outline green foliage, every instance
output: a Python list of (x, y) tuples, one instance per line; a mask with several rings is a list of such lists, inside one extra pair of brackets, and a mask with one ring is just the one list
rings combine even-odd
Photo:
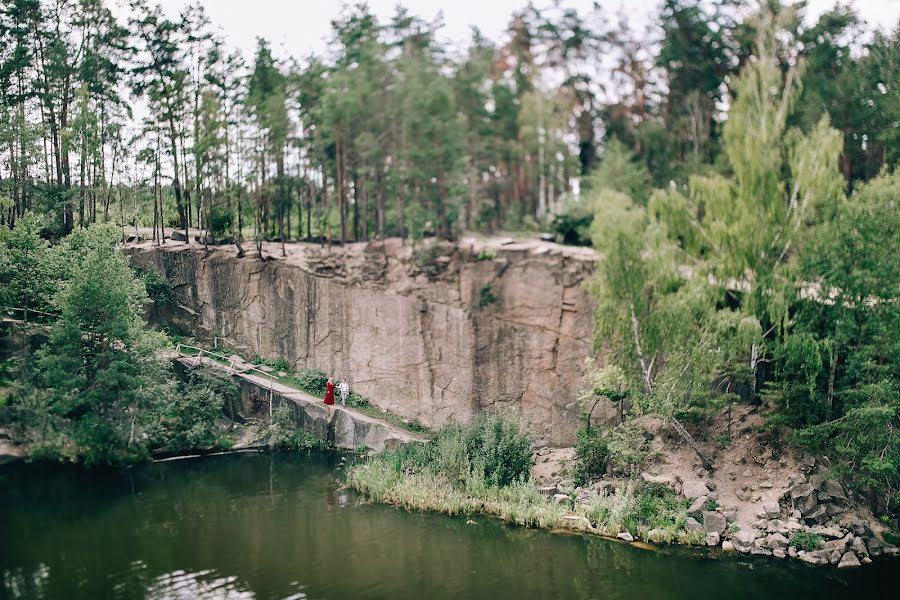
[(149, 299), (157, 307), (169, 306), (174, 304), (173, 289), (171, 282), (164, 275), (157, 272), (151, 268), (146, 270), (140, 269), (136, 269), (138, 275), (142, 280)]
[(420, 245), (412, 251), (411, 261), (418, 271), (423, 273), (427, 276), (429, 280), (434, 280), (447, 269), (448, 263), (439, 259), (444, 256), (445, 250), (441, 245), (434, 243), (425, 243)]
[(500, 301), (499, 298), (493, 293), (492, 284), (489, 283), (482, 286), (479, 291), (478, 309), (483, 309)]
[(586, 423), (579, 430), (576, 443), (576, 457), (578, 461), (577, 476), (583, 483), (607, 474), (619, 477), (623, 476), (630, 477), (639, 473), (651, 457), (649, 442), (646, 438), (642, 429), (635, 420), (631, 419), (610, 429), (602, 430), (597, 427), (589, 427)]
[[(57, 285), (52, 254), (48, 244), (40, 235), (43, 223), (41, 218), (29, 212), (19, 219), (15, 227), (11, 230), (5, 227), (0, 227), (0, 307), (44, 311), (50, 311), (51, 301)], [(27, 319), (41, 318), (41, 315), (26, 315)], [(19, 312), (15, 316), (21, 319), (24, 313)]]
[(552, 230), (557, 234), (557, 239), (567, 245), (586, 246), (591, 245), (591, 239), (590, 230), (594, 217), (590, 210), (582, 202), (569, 204), (564, 211), (555, 215), (551, 225)]
[(686, 520), (686, 511), (689, 504), (688, 500), (680, 496), (667, 485), (642, 482), (636, 486), (634, 494), (635, 502), (634, 506), (625, 516), (624, 523), (627, 530), (634, 532), (644, 529), (665, 529), (682, 526)]
[(269, 445), (274, 448), (291, 451), (322, 450), (326, 448), (325, 441), (318, 438), (312, 433), (294, 425), (292, 410), (289, 402), (280, 402), (278, 406), (273, 412), (272, 419), (268, 429), (269, 437)]
[(586, 422), (578, 429), (575, 448), (577, 463), (576, 476), (579, 481), (585, 483), (601, 477), (606, 473), (609, 457), (609, 451), (606, 440), (597, 427), (591, 427)]
[(447, 426), (440, 430), (427, 445), (407, 445), (397, 450), (384, 452), (381, 459), (392, 464), (399, 474), (410, 470), (416, 472), (426, 470), (442, 477), (451, 485), (464, 488), (472, 485), (502, 487), (529, 479), (532, 457), (532, 437), (529, 431), (512, 418), (501, 414), (484, 413), (465, 426)]
[(257, 356), (252, 359), (251, 364), (256, 365), (263, 365), (268, 366), (279, 372), (290, 372), (290, 365), (287, 360), (283, 358), (271, 359), (264, 358), (260, 356)]
[(607, 444), (609, 451), (609, 470), (616, 475), (635, 476), (640, 472), (650, 458), (650, 449), (649, 442), (640, 426), (635, 420), (632, 419), (618, 425), (609, 431), (607, 435)]
[(295, 380), (300, 387), (310, 393), (316, 395), (324, 395), (328, 377), (324, 372), (318, 369), (313, 368), (309, 368), (301, 371), (296, 375)]
[(803, 550), (808, 552), (817, 550), (824, 540), (823, 536), (803, 530), (795, 532), (790, 539), (790, 545), (795, 547), (799, 550)]
[(141, 417), (147, 438), (147, 446), (151, 451), (173, 453), (199, 449), (209, 449), (218, 445), (221, 437), (217, 423), (222, 418), (224, 406), (239, 397), (239, 390), (231, 378), (209, 370), (196, 370), (191, 372), (187, 382), (179, 386), (175, 393), (161, 395), (151, 399), (147, 410)]
[(491, 249), (484, 249), (479, 252), (475, 257), (476, 262), (480, 262), (484, 261), (493, 260), (496, 258), (496, 252)]

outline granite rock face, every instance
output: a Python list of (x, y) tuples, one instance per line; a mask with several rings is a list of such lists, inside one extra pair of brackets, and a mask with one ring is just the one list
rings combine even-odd
[[(572, 445), (579, 422), (576, 395), (583, 386), (585, 360), (590, 354), (592, 338), (592, 304), (583, 284), (591, 278), (596, 257), (591, 249), (566, 247), (533, 241), (518, 243), (464, 239), (455, 244), (429, 241), (414, 251), (410, 245), (391, 239), (331, 248), (308, 244), (290, 244), (283, 259), (280, 244), (263, 244), (267, 261), (253, 257), (249, 246), (246, 258), (237, 258), (233, 248), (208, 249), (176, 243), (157, 248), (146, 242), (125, 247), (134, 264), (163, 273), (173, 285), (174, 304), (154, 309), (152, 317), (191, 334), (218, 340), (246, 354), (286, 359), (295, 370), (314, 367), (349, 381), (351, 388), (384, 409), (431, 427), (467, 421), (480, 411), (503, 408), (521, 415), (534, 429), (538, 445)], [(602, 403), (593, 414), (601, 419), (614, 418), (613, 409)]]

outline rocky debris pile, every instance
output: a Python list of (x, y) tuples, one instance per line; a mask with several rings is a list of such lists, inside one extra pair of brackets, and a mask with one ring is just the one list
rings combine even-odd
[[(720, 505), (715, 483), (698, 472), (689, 479), (670, 474), (641, 473), (640, 479), (645, 482), (669, 487), (691, 501), (687, 510), (686, 529), (707, 546), (753, 555), (792, 558), (816, 565), (832, 565), (841, 568), (856, 567), (870, 563), (875, 557), (900, 554), (897, 547), (888, 543), (853, 509), (851, 497), (838, 480), (830, 477), (826, 468), (812, 461), (805, 466), (811, 474), (795, 473), (791, 475), (791, 485), (779, 501), (757, 501), (756, 520), (748, 524), (737, 522), (738, 506)], [(597, 494), (613, 495), (621, 488), (620, 481), (603, 480), (581, 487), (571, 479), (562, 479), (551, 485), (538, 485), (538, 490), (558, 505), (589, 504)], [(649, 530), (643, 537), (652, 542), (669, 541), (663, 530)], [(615, 534), (618, 539), (629, 542), (635, 539), (629, 531)]]
[[(870, 563), (874, 557), (899, 554), (898, 548), (885, 542), (871, 527), (852, 510), (850, 497), (839, 481), (830, 477), (827, 468), (812, 462), (806, 466), (814, 473), (809, 476), (801, 473), (791, 475), (791, 486), (780, 501), (760, 502), (756, 512), (757, 519), (747, 527), (739, 527), (735, 521), (737, 507), (718, 504), (713, 482), (702, 478), (685, 480), (669, 475), (642, 473), (641, 478), (647, 482), (668, 485), (693, 502), (688, 509), (687, 530), (702, 535), (707, 546), (721, 546), (723, 550), (781, 558), (788, 557), (819, 565), (835, 565), (842, 569)], [(758, 487), (764, 489), (768, 482), (761, 482)]]

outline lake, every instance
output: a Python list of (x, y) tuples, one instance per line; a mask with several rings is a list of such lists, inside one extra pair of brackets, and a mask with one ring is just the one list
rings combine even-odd
[(132, 469), (88, 471), (76, 467), (17, 464), (0, 469), (0, 598), (120, 599), (243, 598), (377, 599), (524, 598), (624, 599), (795, 599), (805, 597), (846, 599), (848, 594), (883, 594), (897, 585), (899, 560), (882, 560), (851, 573), (770, 558), (714, 554), (687, 548), (647, 550), (591, 536), (564, 534), (509, 526), (487, 518), (471, 520), (408, 512), (362, 502), (357, 495), (341, 488), (344, 460), (340, 455), (252, 453), (190, 459), (144, 465)]

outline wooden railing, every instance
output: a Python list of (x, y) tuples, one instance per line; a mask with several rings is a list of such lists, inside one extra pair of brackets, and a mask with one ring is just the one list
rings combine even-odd
[(0, 310), (1, 312), (13, 313), (18, 312), (23, 315), (23, 319), (26, 323), (29, 314), (44, 316), (55, 318), (59, 318), (60, 315), (53, 313), (38, 310), (30, 308), (10, 307), (5, 307)]
[[(202, 357), (206, 355), (228, 364), (228, 372), (231, 374), (238, 372), (242, 374), (251, 371), (258, 373), (262, 376), (269, 378), (269, 415), (271, 420), (273, 409), (273, 400), (275, 376), (248, 363), (244, 363), (240, 370), (236, 369), (235, 362), (231, 357), (205, 349), (181, 343), (176, 344), (176, 352), (179, 357), (192, 358), (198, 359), (198, 363), (202, 363)], [(184, 354), (181, 349), (187, 349), (198, 352), (195, 354)]]

